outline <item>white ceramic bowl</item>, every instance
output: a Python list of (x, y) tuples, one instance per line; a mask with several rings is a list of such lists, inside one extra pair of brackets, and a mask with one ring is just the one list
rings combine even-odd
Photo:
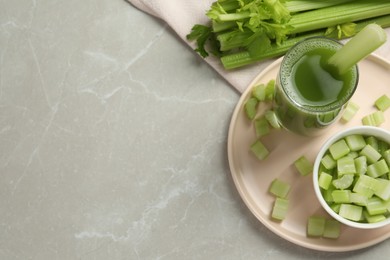
[(351, 227), (359, 228), (364, 229), (370, 229), (382, 227), (386, 225), (390, 224), (390, 217), (380, 222), (374, 223), (361, 223), (349, 220), (342, 217), (332, 210), (323, 197), (319, 186), (318, 181), (319, 172), (318, 170), (322, 159), (325, 153), (332, 144), (346, 136), (353, 134), (371, 135), (390, 143), (390, 132), (386, 130), (377, 127), (367, 126), (356, 126), (342, 131), (337, 133), (327, 140), (322, 146), (317, 156), (314, 164), (313, 175), (313, 179), (314, 189), (317, 197), (320, 203), (325, 210), (334, 218), (340, 222)]

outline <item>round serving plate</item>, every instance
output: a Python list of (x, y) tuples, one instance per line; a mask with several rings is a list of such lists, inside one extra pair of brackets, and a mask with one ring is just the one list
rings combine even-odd
[[(342, 225), (339, 239), (314, 238), (306, 236), (306, 225), (308, 217), (314, 215), (322, 215), (331, 218), (322, 208), (315, 195), (311, 175), (301, 176), (293, 166), (294, 161), (303, 154), (314, 163), (315, 157), (321, 146), (332, 134), (345, 128), (361, 124), (361, 118), (366, 115), (375, 111), (374, 101), (382, 95), (390, 92), (390, 62), (374, 55), (370, 55), (359, 63), (359, 85), (351, 101), (359, 105), (360, 109), (351, 121), (347, 123), (338, 122), (323, 135), (316, 137), (304, 137), (282, 130), (272, 130), (270, 134), (261, 138), (262, 141), (270, 151), (269, 155), (264, 161), (257, 160), (250, 150), (250, 146), (256, 139), (254, 127), (245, 114), (243, 107), (245, 102), (250, 96), (252, 87), (261, 83), (266, 83), (270, 80), (275, 78), (280, 65), (281, 59), (276, 60), (256, 77), (242, 95), (233, 113), (229, 129), (228, 142), (228, 156), (231, 173), (237, 189), (244, 202), (257, 219), (273, 232), (288, 241), (307, 248), (323, 251), (339, 252), (350, 251), (365, 248), (381, 242), (390, 237), (390, 226), (371, 230), (363, 230), (349, 227)], [(285, 219), (280, 222), (271, 219), (270, 215), (275, 198), (268, 191), (270, 184), (276, 177), (287, 182), (292, 186), (288, 195), (289, 203), (289, 210)], [(390, 108), (385, 114), (386, 122), (379, 127), (390, 129)]]

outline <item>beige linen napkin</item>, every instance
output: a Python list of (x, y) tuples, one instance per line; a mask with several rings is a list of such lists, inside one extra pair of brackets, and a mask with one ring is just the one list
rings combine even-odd
[[(166, 22), (177, 34), (184, 42), (193, 48), (195, 47), (194, 43), (186, 40), (186, 36), (190, 31), (194, 24), (207, 24), (208, 18), (204, 15), (214, 0), (127, 0), (136, 7), (141, 10)], [(259, 63), (235, 70), (225, 70), (220, 63), (215, 57), (209, 56), (204, 60), (213, 68), (236, 89), (240, 92), (244, 92), (256, 75), (273, 62), (275, 59), (264, 61)], [(388, 39), (387, 43), (375, 52), (386, 59), (390, 59), (390, 29), (386, 29), (388, 35)], [(199, 54), (194, 52), (194, 56)]]

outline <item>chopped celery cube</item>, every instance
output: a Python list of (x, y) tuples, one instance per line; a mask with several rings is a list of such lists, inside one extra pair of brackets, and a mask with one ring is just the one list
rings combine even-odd
[(319, 186), (325, 190), (328, 190), (329, 187), (332, 182), (332, 175), (329, 174), (325, 172), (321, 172), (321, 174), (319, 176), (319, 181), (318, 179)]
[(383, 112), (381, 111), (377, 111), (363, 117), (362, 120), (363, 125), (375, 126), (379, 126), (383, 123), (385, 122), (385, 118)]
[(350, 195), (350, 202), (357, 205), (362, 206), (366, 206), (368, 201), (368, 199), (367, 197), (363, 195), (358, 193), (352, 192)]
[(332, 144), (329, 148), (329, 150), (334, 160), (337, 160), (346, 155), (350, 152), (350, 149), (344, 139), (342, 139)]
[(340, 216), (353, 221), (360, 221), (362, 217), (363, 207), (355, 205), (349, 204), (341, 204), (339, 214)]
[(304, 156), (300, 156), (294, 163), (294, 164), (299, 173), (303, 176), (305, 176), (309, 174), (313, 171), (313, 163), (312, 163)]
[(320, 237), (323, 235), (325, 228), (325, 224), (326, 220), (325, 217), (319, 216), (311, 216), (308, 218), (307, 225), (307, 235), (313, 237)]
[(281, 198), (286, 198), (291, 188), (289, 184), (277, 178), (273, 180), (269, 188), (269, 192), (274, 195)]
[(358, 105), (350, 101), (349, 101), (345, 109), (341, 118), (344, 122), (349, 122), (354, 116), (360, 108)]
[(366, 143), (370, 145), (376, 150), (379, 152), (378, 145), (379, 147), (378, 140), (376, 137), (372, 136), (368, 136), (366, 139)]
[(375, 105), (380, 111), (384, 111), (388, 109), (390, 106), (390, 98), (386, 95), (384, 94), (375, 101)]
[(257, 107), (259, 102), (256, 98), (252, 97), (251, 96), (246, 102), (244, 106), (245, 110), (245, 112), (249, 120), (253, 120), (255, 118), (257, 111)]
[(266, 158), (269, 154), (269, 152), (268, 150), (260, 140), (258, 140), (252, 144), (250, 148), (251, 150), (258, 159), (262, 160)]
[(271, 215), (272, 218), (278, 220), (284, 220), (287, 214), (289, 202), (287, 199), (281, 198), (277, 197), (279, 198), (276, 198), (274, 204)]
[(340, 236), (340, 229), (341, 231), (340, 225), (341, 227), (340, 222), (334, 219), (326, 219), (325, 224), (324, 232), (323, 233), (323, 237), (326, 238), (336, 239), (337, 238)]
[(351, 152), (346, 155), (346, 156), (351, 158), (354, 159), (358, 157), (359, 155), (360, 154), (356, 151), (351, 151)]
[(257, 137), (261, 137), (265, 135), (269, 134), (270, 131), (268, 122), (264, 116), (258, 117), (260, 118), (255, 119), (254, 123), (256, 135)]
[(268, 101), (272, 101), (274, 99), (275, 89), (275, 80), (271, 79), (273, 80), (270, 80), (267, 84), (265, 91), (265, 99)]
[(352, 185), (354, 179), (354, 175), (352, 174), (345, 174), (341, 177), (332, 181), (333, 186), (337, 189), (342, 190), (344, 190), (348, 188)]
[(328, 189), (326, 190), (322, 190), (322, 194), (325, 201), (329, 204), (333, 203), (334, 202), (333, 200), (332, 193), (335, 189), (335, 187), (331, 185), (330, 185)]
[(365, 156), (361, 156), (359, 157), (354, 159), (356, 171), (357, 174), (362, 175), (360, 174), (365, 174), (367, 170), (367, 158)]
[(332, 158), (330, 154), (326, 154), (321, 160), (321, 162), (324, 167), (329, 170), (334, 168), (336, 165), (336, 161)]
[(382, 140), (378, 140), (378, 151), (383, 157), (384, 155), (384, 153), (390, 148), (389, 143), (386, 142)]
[(332, 191), (332, 197), (334, 202), (337, 203), (350, 203), (350, 195), (351, 191), (349, 190), (339, 190), (335, 189), (337, 190)]
[(377, 182), (378, 180), (377, 185), (375, 188), (374, 194), (380, 198), (386, 201), (390, 199), (390, 180), (388, 180), (379, 178), (378, 177)]
[(388, 151), (387, 149), (384, 153), (383, 151), (383, 157), (388, 165), (390, 165), (390, 149)]
[(373, 196), (375, 197), (369, 198), (367, 203), (366, 208), (369, 214), (372, 215), (383, 214), (387, 212), (387, 206), (385, 202), (381, 199), (377, 197)]
[(368, 223), (373, 223), (380, 222), (386, 219), (386, 217), (382, 214), (374, 215), (370, 215), (367, 210), (363, 210), (363, 215), (365, 219)]
[(334, 203), (330, 205), (331, 208), (334, 212), (339, 213), (340, 208), (341, 204), (339, 203)]
[(370, 145), (368, 144), (360, 151), (360, 155), (368, 157), (367, 158), (367, 162), (369, 163), (373, 163), (379, 160), (380, 157), (381, 159), (381, 154), (374, 148)]
[(362, 149), (366, 145), (366, 141), (362, 135), (358, 134), (354, 134), (345, 137), (345, 140), (349, 147), (351, 151), (358, 151)]
[(337, 160), (337, 172), (339, 176), (346, 174), (355, 174), (356, 172), (355, 164), (354, 159), (348, 156), (346, 156)]
[(263, 84), (259, 84), (255, 86), (254, 86), (252, 90), (252, 96), (256, 98), (259, 101), (265, 101), (266, 91), (265, 92), (266, 87), (267, 86)]
[(277, 117), (274, 111), (273, 110), (269, 110), (265, 112), (265, 117), (270, 125), (274, 128), (276, 129), (280, 129), (281, 127)]
[(389, 168), (387, 164), (384, 159), (382, 159), (372, 164), (367, 167), (367, 175), (375, 178), (379, 177), (389, 172)]
[(360, 175), (353, 188), (353, 192), (355, 192), (367, 197), (368, 198), (372, 197), (376, 188), (378, 184), (377, 185), (378, 180), (369, 176), (365, 175)]

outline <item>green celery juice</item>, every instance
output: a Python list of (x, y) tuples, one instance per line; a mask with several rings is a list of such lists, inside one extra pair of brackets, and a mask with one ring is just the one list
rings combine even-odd
[(343, 75), (339, 75), (333, 68), (328, 65), (328, 60), (342, 45), (336, 41), (322, 37), (315, 37), (300, 42), (287, 53), (282, 62), (276, 83), (275, 104), (274, 108), (280, 122), (284, 128), (296, 133), (306, 135), (315, 135), (319, 133), (327, 126), (338, 119), (341, 111), (356, 89), (358, 78), (358, 73), (357, 66), (355, 66)]

